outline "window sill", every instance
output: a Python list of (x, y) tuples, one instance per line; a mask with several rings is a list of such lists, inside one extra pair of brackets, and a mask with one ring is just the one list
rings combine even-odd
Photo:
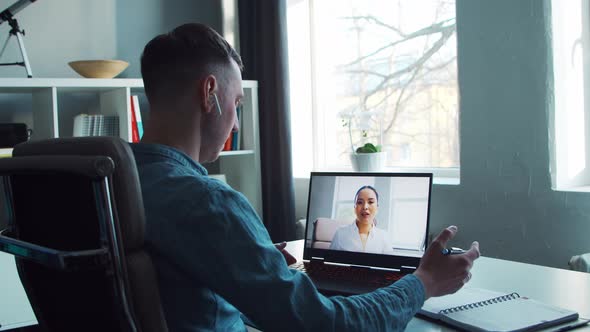
[[(460, 185), (460, 168), (401, 168), (387, 167), (383, 172), (402, 173), (433, 173), (433, 184), (438, 185)], [(352, 172), (350, 168), (344, 169), (327, 169), (315, 170), (321, 172)], [(305, 176), (296, 176), (295, 179), (309, 179), (309, 175)], [(588, 188), (590, 192), (590, 185)]]
[(586, 185), (582, 186), (574, 186), (568, 187), (552, 188), (553, 191), (564, 192), (590, 192), (590, 185)]
[(459, 176), (455, 177), (440, 177), (434, 176), (433, 180), (433, 184), (440, 185), (460, 185), (460, 178)]

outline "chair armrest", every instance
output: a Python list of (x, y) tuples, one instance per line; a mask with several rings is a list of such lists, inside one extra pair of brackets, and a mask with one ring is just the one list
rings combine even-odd
[(41, 171), (45, 172), (49, 171), (73, 173), (93, 178), (97, 178), (110, 176), (114, 171), (114, 162), (110, 157), (104, 156), (66, 156), (56, 155), (54, 156), (27, 156), (7, 158), (0, 159), (0, 175), (5, 175), (35, 173)]
[(77, 251), (63, 251), (50, 248), (19, 240), (13, 238), (7, 229), (0, 231), (0, 251), (8, 253), (21, 258), (31, 260), (47, 267), (63, 270), (81, 270), (98, 268), (110, 265), (111, 261), (109, 250), (105, 247), (97, 249)]

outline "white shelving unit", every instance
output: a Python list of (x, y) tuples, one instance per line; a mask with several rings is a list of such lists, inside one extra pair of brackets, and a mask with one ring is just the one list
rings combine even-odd
[[(149, 115), (147, 102), (144, 95), (142, 79), (30, 78), (0, 78), (0, 122), (23, 122), (34, 131), (31, 140), (72, 136), (74, 116), (81, 113), (94, 113), (119, 116), (120, 138), (131, 142), (130, 95), (139, 95), (142, 114)], [(242, 148), (238, 151), (222, 152), (218, 161), (206, 167), (212, 172), (225, 174), (228, 184), (245, 195), (261, 217), (262, 210), (258, 124), (258, 85), (256, 81), (243, 81), (244, 94), (241, 126), (240, 131)]]

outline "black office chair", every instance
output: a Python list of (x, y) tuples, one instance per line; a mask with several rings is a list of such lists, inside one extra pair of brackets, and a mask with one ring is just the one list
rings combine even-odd
[(116, 137), (85, 137), (56, 139), (23, 143), (15, 147), (12, 158), (0, 159), (0, 174), (3, 180), (8, 216), (8, 228), (0, 233), (0, 250), (15, 255), (19, 274), (40, 326), (45, 331), (168, 331), (161, 306), (155, 271), (151, 259), (144, 250), (144, 215), (143, 204), (134, 157), (127, 143)]

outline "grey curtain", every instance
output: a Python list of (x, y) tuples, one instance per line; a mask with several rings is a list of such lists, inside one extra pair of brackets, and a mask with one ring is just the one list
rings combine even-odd
[(257, 80), (259, 84), (259, 116), (263, 210), (263, 221), (274, 242), (295, 239), (295, 215), (292, 167), (290, 124), (288, 64), (286, 14), (286, 0), (239, 0), (238, 5), (240, 44), (240, 51), (245, 68), (243, 75), (244, 79)]

